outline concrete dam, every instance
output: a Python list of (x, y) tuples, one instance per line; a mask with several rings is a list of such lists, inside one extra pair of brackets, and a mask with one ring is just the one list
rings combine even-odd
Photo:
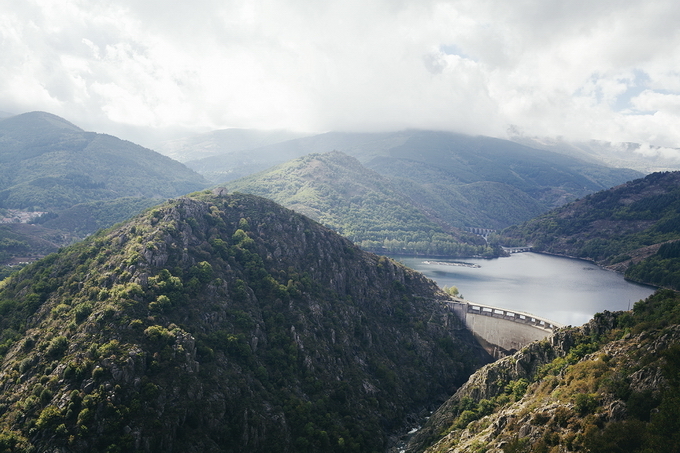
[(553, 321), (523, 312), (478, 304), (462, 299), (456, 299), (452, 301), (443, 301), (461, 321), (465, 327), (471, 331), (486, 350), (495, 358), (499, 358), (520, 349), (528, 343), (546, 338), (563, 325)]

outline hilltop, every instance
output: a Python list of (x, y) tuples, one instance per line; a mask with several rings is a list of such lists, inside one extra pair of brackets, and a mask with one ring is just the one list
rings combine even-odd
[(62, 449), (75, 452), (107, 451), (224, 452), (384, 451), (390, 438), (453, 393), (488, 356), (440, 301), (447, 296), (430, 280), (386, 258), (363, 252), (349, 241), (313, 221), (262, 198), (217, 190), (169, 201), (125, 223), (55, 253), (12, 276), (0, 286), (0, 352), (3, 358), (0, 370), (1, 443), (18, 451)]
[(109, 135), (87, 132), (59, 117), (45, 112), (32, 112), (0, 120), (0, 208), (15, 208), (41, 210), (45, 211), (63, 209), (81, 203), (125, 197), (168, 198), (182, 195), (205, 187), (206, 183), (202, 177), (178, 162), (145, 148)]
[(530, 244), (537, 251), (589, 259), (599, 264), (625, 273), (626, 278), (655, 285), (680, 289), (680, 219), (680, 172), (663, 172), (653, 174), (604, 191), (589, 195), (521, 225), (504, 230), (503, 235), (508, 244)]
[(464, 256), (480, 255), (487, 256), (498, 256), (499, 251), (487, 246), (482, 238), (462, 231), (439, 220), (436, 215), (415, 203), (401, 191), (401, 186), (375, 172), (364, 167), (354, 158), (336, 151), (324, 154), (312, 154), (293, 160), (252, 176), (235, 181), (225, 185), (228, 189), (264, 196), (310, 217), (333, 229), (367, 250), (383, 253)]

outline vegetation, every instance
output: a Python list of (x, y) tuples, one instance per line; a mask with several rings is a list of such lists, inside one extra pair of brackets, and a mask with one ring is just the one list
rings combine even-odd
[(94, 235), (22, 269), (0, 285), (0, 353), (4, 358), (0, 372), (1, 443), (14, 451), (68, 450), (73, 451), (286, 451), (384, 452), (388, 434), (459, 386), (486, 356), (468, 332), (455, 329), (451, 316), (437, 300), (448, 297), (430, 281), (387, 258), (367, 254), (340, 236), (305, 218), (256, 196), (205, 192), (163, 204), (126, 223)]
[(665, 287), (680, 289), (680, 261), (677, 255), (677, 246), (672, 242), (680, 239), (680, 173), (676, 172), (655, 173), (612, 189), (591, 195), (519, 226), (506, 229), (503, 233), (507, 244), (531, 244), (535, 250), (590, 259), (598, 263), (626, 272), (626, 277), (637, 281)]
[[(205, 187), (206, 181), (199, 175), (179, 163), (152, 151), (114, 137), (85, 131), (59, 117), (43, 112), (34, 112), (3, 119), (0, 124), (0, 212), (10, 208), (26, 212), (47, 212), (35, 221), (41, 228), (12, 225), (12, 240), (17, 242), (0, 244), (0, 263), (7, 264), (18, 258), (33, 260), (98, 230), (122, 221), (167, 198), (181, 195)], [(8, 238), (9, 233), (5, 230), (0, 232), (0, 241)]]
[(354, 159), (338, 152), (325, 154), (312, 154), (284, 164), (262, 173), (227, 184), (229, 189), (252, 193), (266, 197), (304, 214), (335, 230), (365, 249), (381, 253), (491, 257), (499, 255), (500, 250), (489, 247), (482, 238), (440, 224), (430, 218), (426, 212), (407, 198), (389, 181), (362, 166)]
[(629, 267), (626, 272), (626, 277), (632, 280), (642, 282), (648, 282), (655, 285), (669, 288), (680, 289), (680, 241), (675, 241), (661, 244), (657, 252), (653, 255)]
[(477, 446), (501, 445), (504, 452), (582, 451), (601, 452), (672, 452), (680, 450), (680, 420), (677, 416), (680, 405), (680, 296), (673, 291), (661, 290), (646, 300), (637, 303), (631, 312), (603, 313), (581, 328), (570, 328), (560, 331), (549, 341), (538, 342), (513, 355), (482, 369), (448, 402), (431, 419), (436, 433), (427, 443), (433, 447), (425, 449), (422, 442), (412, 444), (409, 451), (476, 451)]
[(11, 268), (6, 266), (16, 266), (36, 259), (57, 251), (59, 247), (67, 245), (73, 241), (74, 237), (68, 233), (47, 229), (40, 226), (17, 223), (0, 225), (0, 265), (4, 266), (6, 270)]
[(408, 130), (390, 133), (348, 133), (334, 132), (282, 142), (268, 146), (190, 162), (189, 166), (209, 177), (216, 183), (234, 180), (310, 153), (325, 153), (336, 150), (356, 158), (366, 167), (393, 181), (404, 195), (439, 222), (459, 228), (473, 227), (499, 229), (531, 219), (541, 213), (587, 194), (620, 184), (644, 175), (631, 170), (596, 165), (557, 153), (535, 149), (505, 140), (435, 131)]
[(0, 120), (0, 137), (4, 143), (0, 150), (0, 207), (43, 210), (61, 210), (80, 203), (126, 197), (166, 198), (181, 195), (205, 187), (205, 182), (200, 176), (179, 163), (143, 147), (106, 135), (87, 132), (56, 116), (41, 112), (33, 112)]
[(88, 203), (78, 204), (58, 212), (51, 212), (37, 219), (33, 223), (38, 224), (51, 229), (70, 232), (74, 235), (82, 238), (99, 230), (106, 228), (130, 218), (153, 206), (160, 204), (162, 200), (155, 198), (146, 198), (124, 197), (111, 200), (96, 201)]

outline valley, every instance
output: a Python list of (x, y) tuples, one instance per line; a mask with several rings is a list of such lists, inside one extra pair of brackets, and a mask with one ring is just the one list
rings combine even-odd
[[(172, 149), (184, 156), (220, 148), (223, 157), (207, 157), (199, 173), (152, 151), (109, 136), (87, 132), (54, 115), (38, 112), (0, 120), (0, 155), (4, 172), (0, 212), (9, 223), (0, 224), (0, 259), (35, 261), (19, 270), (8, 268), (0, 285), (0, 446), (11, 451), (74, 451), (300, 452), (463, 451), (596, 451), (602, 445), (620, 445), (615, 434), (626, 428), (639, 435), (639, 448), (659, 448), (659, 434), (673, 431), (676, 314), (677, 294), (626, 281), (592, 262), (625, 272), (630, 280), (670, 287), (675, 285), (677, 173), (655, 173), (647, 176), (501, 140), (427, 131), (374, 134), (331, 133), (308, 137), (233, 131), (233, 147), (216, 147), (220, 133), (174, 142)], [(533, 342), (509, 343), (503, 352), (479, 339), (471, 322), (486, 306), (515, 322), (527, 313), (568, 326), (548, 329)], [(474, 305), (467, 317), (459, 312), (464, 305), (440, 287), (456, 286)], [(509, 253), (528, 249), (592, 260), (588, 262), (532, 253)], [(205, 189), (217, 175), (230, 175), (225, 183)], [(289, 159), (271, 168), (273, 155)], [(246, 164), (231, 168), (218, 165), (239, 161)]]

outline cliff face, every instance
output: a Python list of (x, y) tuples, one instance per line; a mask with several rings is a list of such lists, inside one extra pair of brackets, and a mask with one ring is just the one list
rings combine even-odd
[(572, 451), (671, 452), (680, 449), (679, 420), (677, 415), (680, 410), (680, 327), (678, 313), (680, 299), (677, 294), (669, 291), (659, 293), (636, 305), (633, 312), (603, 313), (582, 327), (562, 329), (547, 340), (530, 344), (517, 353), (481, 368), (430, 418), (428, 422), (411, 440), (408, 451), (445, 452), (567, 452)]
[(386, 258), (365, 253), (340, 236), (314, 222), (266, 200), (222, 191), (175, 200), (24, 269), (0, 288), (2, 367), (0, 371), (0, 425), (5, 433), (0, 440), (18, 450), (61, 451), (250, 451), (384, 451), (390, 433), (403, 427), (423, 410), (435, 407), (463, 383), (485, 357), (472, 338), (436, 300), (445, 297), (432, 281)]

